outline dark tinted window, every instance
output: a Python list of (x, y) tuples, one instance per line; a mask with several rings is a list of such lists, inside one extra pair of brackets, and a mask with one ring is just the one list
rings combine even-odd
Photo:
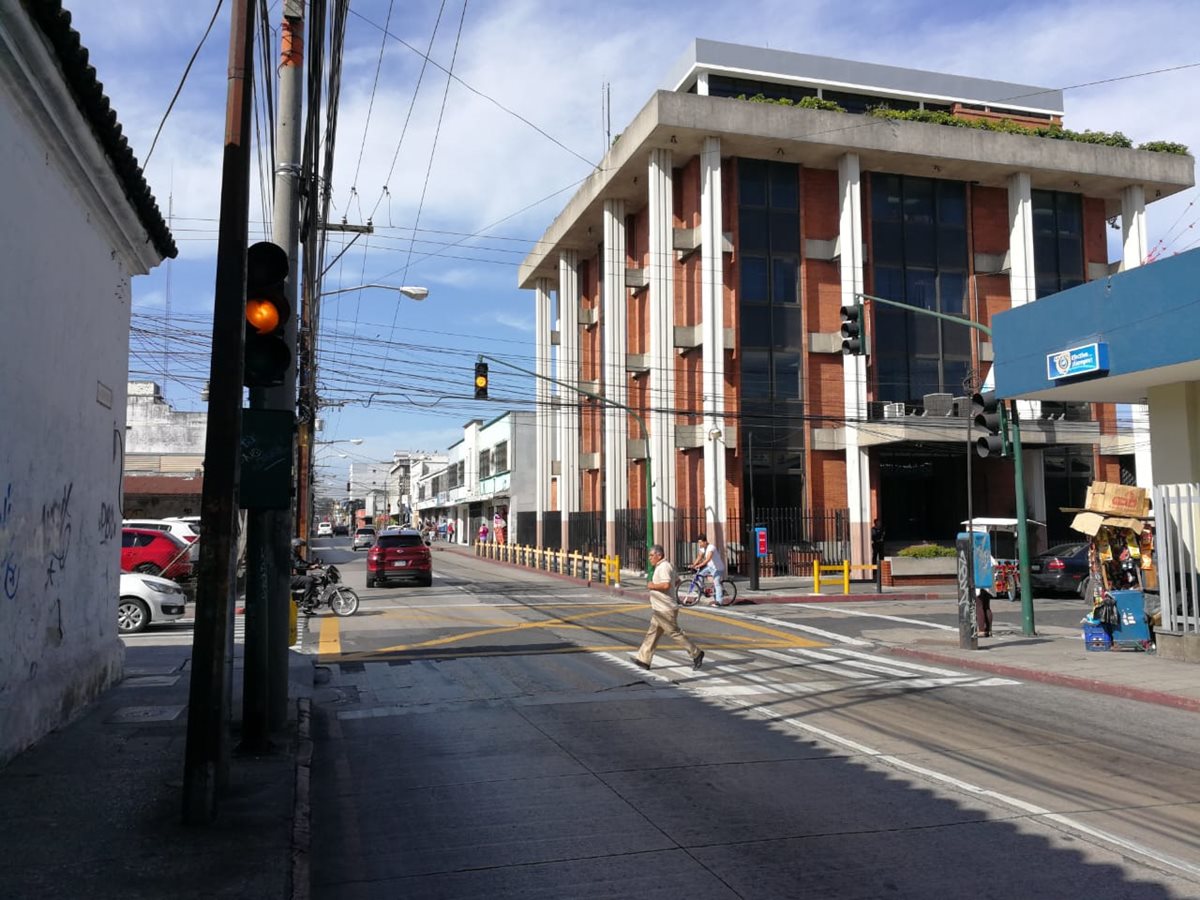
[(401, 534), (397, 535), (381, 535), (377, 541), (377, 545), (382, 548), (404, 547), (423, 546), (423, 541), (419, 535), (415, 534)]

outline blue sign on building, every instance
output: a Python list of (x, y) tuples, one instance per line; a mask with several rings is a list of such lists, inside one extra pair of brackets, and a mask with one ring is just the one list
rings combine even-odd
[(1109, 370), (1108, 344), (1103, 341), (1089, 344), (1052, 353), (1046, 355), (1047, 377), (1051, 381), (1087, 375), (1106, 374)]

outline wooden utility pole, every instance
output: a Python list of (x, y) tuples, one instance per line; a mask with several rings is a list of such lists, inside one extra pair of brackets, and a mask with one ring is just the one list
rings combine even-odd
[(246, 266), (248, 228), (250, 159), (249, 130), (252, 99), (252, 77), (255, 4), (249, 0), (232, 0), (225, 139), (216, 266), (209, 407), (201, 514), (202, 528), (185, 755), (182, 816), (185, 824), (209, 823), (216, 815), (218, 791), (228, 782), (230, 698), (232, 679), (232, 618), (236, 588), (236, 536), (237, 495), (240, 473)]

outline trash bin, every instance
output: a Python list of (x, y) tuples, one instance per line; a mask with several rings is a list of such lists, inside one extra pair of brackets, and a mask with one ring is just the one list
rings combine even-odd
[(1111, 592), (1117, 607), (1118, 623), (1112, 630), (1113, 648), (1144, 649), (1149, 645), (1150, 639), (1149, 627), (1146, 622), (1144, 596), (1141, 590), (1120, 590)]

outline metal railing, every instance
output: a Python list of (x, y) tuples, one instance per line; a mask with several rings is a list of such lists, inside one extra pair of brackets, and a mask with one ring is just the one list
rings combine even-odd
[(1200, 633), (1200, 484), (1175, 484), (1171, 485), (1156, 485), (1153, 490), (1156, 554), (1163, 630), (1180, 633)]

